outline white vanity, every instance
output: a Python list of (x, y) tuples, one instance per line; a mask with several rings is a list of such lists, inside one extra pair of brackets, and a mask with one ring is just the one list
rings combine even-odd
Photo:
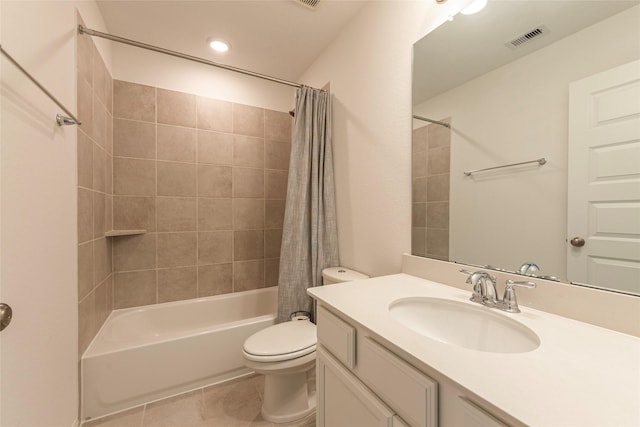
[[(318, 302), (318, 350), (317, 355), (318, 427), (346, 427), (401, 426), (424, 427), (493, 426), (579, 426), (616, 427), (640, 425), (640, 338), (520, 305), (522, 313), (512, 314), (487, 308), (469, 301), (471, 290), (448, 286), (408, 274), (397, 274), (357, 282), (313, 288), (308, 291)], [(456, 309), (489, 310), (492, 317), (505, 318), (508, 325), (520, 327), (529, 340), (525, 347), (491, 347), (487, 350), (474, 349), (474, 343), (430, 336), (429, 325), (421, 325), (418, 317), (406, 321), (390, 310), (398, 301), (451, 302)], [(490, 324), (487, 330), (478, 329), (475, 333), (492, 335)], [(457, 315), (454, 309), (450, 315), (454, 323)], [(465, 277), (460, 275), (459, 281), (464, 288)], [(637, 315), (628, 321), (637, 321)]]

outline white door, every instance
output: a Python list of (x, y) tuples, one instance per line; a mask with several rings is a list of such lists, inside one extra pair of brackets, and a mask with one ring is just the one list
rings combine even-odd
[(568, 243), (567, 264), (568, 277), (571, 281), (640, 294), (640, 60), (630, 63), (572, 83), (570, 87), (568, 189)]

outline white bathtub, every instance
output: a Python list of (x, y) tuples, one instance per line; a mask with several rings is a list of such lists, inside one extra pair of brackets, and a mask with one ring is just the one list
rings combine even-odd
[(113, 311), (81, 359), (82, 420), (100, 417), (146, 403), (251, 373), (243, 364), (242, 346), (245, 339), (257, 331), (274, 324), (277, 310), (277, 291), (274, 287), (264, 289)]

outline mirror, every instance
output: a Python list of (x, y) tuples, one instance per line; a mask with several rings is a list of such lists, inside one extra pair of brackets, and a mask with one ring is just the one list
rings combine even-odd
[[(538, 1), (490, 0), (484, 10), (474, 15), (457, 15), (414, 44), (413, 85), (412, 220), (412, 254), (564, 281), (621, 292), (640, 295), (640, 170), (639, 161), (632, 161), (636, 171), (623, 177), (634, 183), (635, 201), (627, 206), (626, 215), (631, 230), (625, 234), (608, 233), (610, 237), (629, 243), (623, 252), (603, 256), (605, 267), (593, 265), (599, 261), (587, 260), (577, 271), (574, 260), (582, 249), (571, 245), (572, 233), (575, 214), (568, 215), (569, 182), (571, 174), (568, 164), (572, 152), (569, 147), (569, 88), (571, 83), (640, 59), (640, 1)], [(640, 153), (637, 136), (631, 153)], [(632, 120), (640, 120), (640, 110)]]

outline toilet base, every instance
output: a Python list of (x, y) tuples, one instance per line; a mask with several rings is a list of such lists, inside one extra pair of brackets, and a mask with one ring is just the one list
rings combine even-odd
[(261, 412), (264, 419), (273, 423), (283, 423), (295, 421), (303, 418), (314, 412), (316, 408), (316, 399), (315, 390), (310, 392), (308, 382), (308, 374), (316, 368), (310, 370), (284, 374), (265, 374), (264, 398)]

